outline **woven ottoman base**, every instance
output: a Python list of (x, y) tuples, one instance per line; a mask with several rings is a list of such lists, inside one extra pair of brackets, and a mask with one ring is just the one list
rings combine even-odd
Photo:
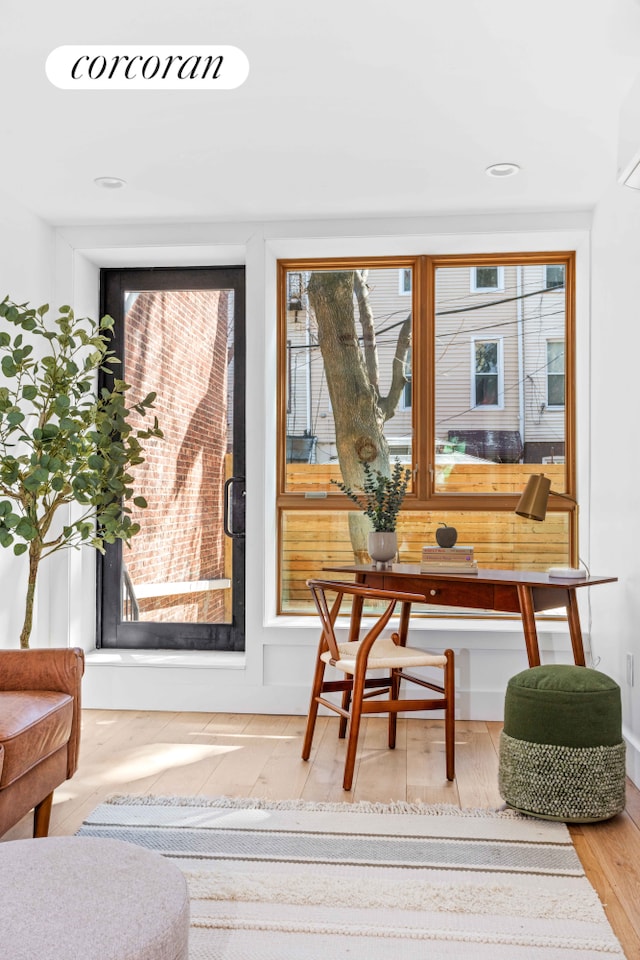
[(625, 805), (625, 747), (621, 732), (620, 688), (610, 677), (592, 669), (570, 665), (548, 665), (523, 671), (509, 681), (505, 701), (505, 720), (500, 742), (499, 791), (508, 805), (524, 813), (542, 818), (574, 822), (592, 822), (607, 819), (621, 812)]
[(610, 818), (623, 810), (625, 805), (625, 743), (609, 747), (576, 748), (545, 744), (536, 744), (512, 738), (501, 732), (500, 755), (499, 790), (508, 805), (524, 813), (547, 819), (577, 822), (592, 822)]

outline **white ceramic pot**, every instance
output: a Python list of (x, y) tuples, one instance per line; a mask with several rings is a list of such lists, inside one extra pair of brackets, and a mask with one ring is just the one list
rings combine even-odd
[(393, 560), (397, 554), (397, 536), (396, 532), (379, 532), (373, 531), (368, 534), (368, 551), (372, 560), (376, 562), (387, 562)]

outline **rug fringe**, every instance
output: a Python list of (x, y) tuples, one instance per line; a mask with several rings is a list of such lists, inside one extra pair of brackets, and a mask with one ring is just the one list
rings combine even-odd
[(452, 816), (482, 818), (495, 818), (520, 820), (529, 818), (511, 809), (469, 808), (461, 808), (451, 804), (426, 804), (419, 802), (392, 801), (388, 803), (363, 801), (352, 802), (311, 802), (298, 799), (286, 800), (271, 800), (264, 798), (233, 797), (224, 795), (217, 797), (187, 796), (158, 796), (146, 795), (113, 795), (104, 800), (106, 804), (125, 805), (183, 806), (189, 807), (247, 809), (292, 810), (303, 810), (347, 813), (418, 814), (429, 816)]

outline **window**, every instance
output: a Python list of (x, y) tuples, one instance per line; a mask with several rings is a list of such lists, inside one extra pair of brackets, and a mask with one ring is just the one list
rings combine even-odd
[(504, 290), (504, 268), (496, 266), (471, 267), (471, 292), (497, 292)]
[(564, 266), (561, 264), (550, 264), (544, 266), (544, 277), (545, 289), (561, 288), (564, 287)]
[(547, 340), (547, 407), (564, 407), (565, 403), (565, 345), (563, 340)]
[(500, 340), (476, 340), (472, 341), (473, 382), (472, 403), (473, 407), (485, 407), (490, 406), (497, 407), (502, 405), (502, 345)]
[(298, 272), (291, 272), (287, 278), (287, 309), (296, 312), (302, 310), (303, 306), (302, 301), (302, 293), (303, 289), (302, 282), (302, 274)]
[(411, 294), (412, 290), (412, 270), (409, 268), (404, 268), (399, 271), (399, 291), (400, 295), (404, 295)]
[(401, 402), (401, 409), (406, 410), (410, 410), (412, 406), (412, 365), (411, 350), (409, 350), (404, 365), (404, 373), (406, 380), (406, 382), (402, 392)]
[[(574, 497), (575, 453), (573, 254), (540, 253), (492, 255), (458, 255), (279, 261), (278, 494), (279, 613), (312, 612), (306, 579), (322, 575), (325, 564), (367, 562), (367, 522), (335, 484), (357, 485), (362, 459), (381, 466), (397, 456), (411, 468), (411, 480), (398, 527), (401, 562), (419, 563), (422, 545), (434, 541), (435, 530), (441, 521), (457, 528), (459, 542), (474, 543), (481, 566), (515, 569), (566, 565), (576, 560), (574, 502), (556, 498), (543, 525), (514, 516), (517, 500), (532, 472), (545, 472), (555, 490)], [(542, 283), (549, 261), (562, 267), (566, 290), (554, 288), (552, 305)], [(288, 274), (300, 274), (303, 310), (296, 315), (287, 308)], [(313, 458), (295, 458), (286, 441), (292, 435), (309, 437), (314, 443)], [(477, 292), (502, 290), (501, 296), (470, 296), (470, 275)], [(402, 277), (411, 278), (411, 299), (405, 297)], [(546, 408), (562, 396), (564, 407), (553, 403), (553, 416)]]

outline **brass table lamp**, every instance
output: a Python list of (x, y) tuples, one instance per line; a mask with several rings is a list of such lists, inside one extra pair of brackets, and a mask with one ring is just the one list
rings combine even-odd
[[(537, 521), (545, 521), (549, 496), (552, 493), (579, 506), (574, 498), (566, 494), (551, 490), (551, 481), (542, 474), (533, 474), (529, 478), (515, 510), (516, 514), (525, 518)], [(581, 568), (567, 567), (552, 567), (547, 571), (550, 577), (574, 579), (581, 579), (587, 577), (587, 571)]]

